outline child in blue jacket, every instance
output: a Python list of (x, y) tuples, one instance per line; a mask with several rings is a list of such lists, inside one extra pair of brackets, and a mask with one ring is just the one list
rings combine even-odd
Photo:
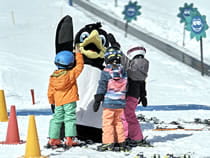
[(101, 77), (99, 81), (97, 92), (95, 96), (95, 102), (93, 106), (95, 112), (97, 111), (101, 103), (102, 103), (103, 108), (102, 125), (103, 136), (102, 137), (102, 145), (98, 146), (98, 150), (101, 151), (110, 150), (114, 150), (115, 146), (117, 145), (120, 149), (121, 150), (127, 150), (126, 146), (125, 145), (125, 139), (126, 139), (124, 131), (124, 127), (122, 117), (124, 114), (124, 110), (126, 103), (126, 92), (127, 78), (127, 74), (124, 70), (122, 65), (120, 63), (122, 52), (112, 47), (108, 48), (105, 54), (105, 61), (106, 65), (104, 69), (101, 74)]

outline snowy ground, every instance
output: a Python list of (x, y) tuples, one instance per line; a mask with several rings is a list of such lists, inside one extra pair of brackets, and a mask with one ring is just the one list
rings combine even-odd
[[(210, 25), (210, 11), (208, 7), (210, 3), (208, 0), (177, 0), (172, 2), (167, 0), (161, 0), (161, 2), (158, 0), (151, 0), (147, 1), (135, 0), (142, 8), (140, 9), (141, 15), (137, 17), (137, 21), (134, 20), (129, 24), (138, 28), (156, 36), (157, 36), (165, 41), (167, 41), (180, 47), (183, 47), (183, 32), (184, 24), (180, 22), (180, 18), (176, 16), (180, 13), (179, 7), (184, 7), (184, 3), (190, 4), (193, 3), (193, 8), (197, 8), (201, 15), (205, 15), (206, 17), (207, 24)], [(114, 16), (120, 19), (124, 19), (124, 14), (121, 13), (124, 9), (124, 6), (128, 4), (128, 0), (123, 1), (121, 0), (117, 0), (117, 7), (115, 7), (115, 1), (108, 3), (104, 0), (100, 1), (96, 0), (90, 0), (90, 2), (103, 9), (103, 11), (109, 13)], [(190, 31), (185, 31), (184, 48), (186, 48), (186, 53), (199, 59), (200, 59), (200, 42), (195, 39), (196, 38), (190, 39)], [(206, 32), (207, 38), (204, 38), (203, 41), (204, 58), (206, 63), (209, 64), (210, 62), (210, 50), (209, 52), (210, 46), (209, 44), (210, 40), (210, 31), (209, 28)]]
[[(67, 14), (72, 15), (74, 22), (74, 31), (76, 32), (84, 25), (101, 20), (90, 13), (88, 13), (78, 6), (70, 7), (62, 0), (42, 0), (30, 1), (26, 0), (16, 1), (9, 0), (4, 2), (0, 6), (1, 13), (0, 16), (1, 28), (0, 43), (0, 89), (4, 89), (8, 112), (10, 109), (10, 105), (15, 105), (18, 112), (25, 109), (31, 110), (44, 109), (49, 108), (46, 93), (47, 95), (48, 77), (55, 68), (53, 62), (55, 49), (54, 44), (55, 31), (57, 24), (61, 17)], [(121, 44), (124, 52), (132, 45), (141, 43), (145, 46), (148, 52), (146, 56), (150, 61), (150, 69), (147, 84), (149, 106), (156, 105), (200, 104), (210, 106), (210, 81), (208, 76), (202, 77), (199, 72), (175, 60), (154, 48), (131, 36), (125, 39), (123, 32), (103, 21), (102, 20), (103, 27), (109, 32), (114, 33)], [(119, 158), (124, 157), (132, 158), (138, 153), (142, 151), (148, 156), (158, 152), (162, 155), (169, 153), (184, 154), (182, 153), (191, 152), (195, 158), (210, 157), (209, 145), (210, 131), (174, 131), (162, 132), (152, 131), (154, 124), (142, 123), (143, 132), (154, 145), (154, 148), (142, 148), (138, 147), (132, 150), (131, 154), (127, 156), (122, 153), (117, 153), (109, 152), (101, 153), (88, 149), (74, 148), (60, 155), (50, 156), (64, 158), (70, 156), (76, 158), (93, 158), (100, 157), (104, 158), (113, 157)], [(149, 117), (157, 117), (161, 120), (168, 122), (181, 119), (188, 121), (192, 120), (197, 117), (205, 119), (209, 118), (210, 114), (210, 110), (193, 110), (185, 109), (187, 110), (166, 111), (168, 110), (154, 111), (145, 111), (137, 112)], [(146, 23), (150, 26), (149, 20), (154, 22), (155, 28), (148, 29), (153, 32), (162, 28), (165, 32), (166, 38), (170, 39), (171, 35), (180, 33), (182, 29), (177, 31), (178, 27), (165, 27), (164, 19), (170, 22), (171, 18), (162, 16), (163, 9), (158, 10), (154, 9), (155, 5), (151, 5), (153, 2), (145, 1), (145, 11), (144, 16), (148, 18), (142, 18), (142, 24)], [(52, 115), (36, 115), (36, 122), (40, 145), (42, 151), (42, 155), (48, 155), (51, 151), (44, 150), (43, 147), (47, 141), (49, 121)], [(20, 145), (0, 145), (0, 158), (9, 158), (18, 157), (25, 154), (25, 144)], [(26, 140), (28, 124), (28, 116), (17, 115), (18, 121), (20, 138)], [(0, 122), (0, 141), (5, 141), (7, 130), (7, 122)], [(169, 5), (176, 4), (173, 10), (176, 10), (176, 15), (178, 11), (178, 7), (184, 5), (178, 1), (171, 1)], [(201, 5), (200, 1), (199, 6), (195, 4), (203, 14), (207, 14), (209, 10), (205, 8), (205, 4)], [(35, 89), (35, 98), (36, 104), (32, 105), (31, 100), (30, 89)], [(146, 11), (151, 6), (155, 11), (155, 15), (162, 19), (158, 21), (153, 19), (153, 12)], [(192, 50), (196, 50), (195, 45), (192, 41), (187, 41), (187, 47)], [(174, 35), (178, 44), (180, 44), (182, 39)], [(101, 3), (107, 2), (103, 0)]]

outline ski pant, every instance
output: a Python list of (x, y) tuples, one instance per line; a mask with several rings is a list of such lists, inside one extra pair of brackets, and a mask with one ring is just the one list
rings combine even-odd
[(102, 120), (102, 128), (103, 132), (102, 141), (103, 144), (114, 143), (120, 143), (125, 141), (124, 128), (122, 121), (122, 115), (124, 111), (124, 109), (113, 109), (105, 108), (103, 109)]
[(128, 96), (127, 95), (126, 102), (125, 113), (125, 117), (128, 124), (128, 129), (126, 129), (124, 130), (128, 130), (128, 138), (132, 139), (133, 140), (142, 140), (143, 138), (143, 136), (140, 124), (137, 119), (136, 116), (135, 111), (138, 104), (138, 99), (134, 97)]
[(53, 117), (50, 121), (49, 133), (49, 137), (55, 139), (59, 139), (60, 137), (60, 131), (63, 121), (65, 125), (65, 135), (66, 137), (75, 136), (77, 135), (76, 128), (76, 102), (72, 102), (72, 103), (61, 105), (63, 106), (55, 106), (55, 114), (54, 112)]
[(124, 128), (124, 132), (125, 138), (128, 138), (128, 123), (126, 119), (125, 113), (125, 109), (121, 117)]

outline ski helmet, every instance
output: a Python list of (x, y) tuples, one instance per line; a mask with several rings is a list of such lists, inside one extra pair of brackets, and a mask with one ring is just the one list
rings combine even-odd
[(58, 52), (55, 58), (55, 63), (54, 61), (55, 65), (59, 68), (57, 69), (71, 69), (74, 65), (74, 59), (75, 61), (74, 54), (70, 51), (65, 50), (63, 51)]
[(121, 60), (122, 55), (123, 55), (122, 51), (114, 47), (111, 47), (107, 48), (107, 49), (104, 55), (104, 59), (106, 64), (113, 64), (111, 63), (119, 64)]
[(144, 56), (146, 53), (146, 49), (144, 47), (140, 46), (135, 46), (137, 47), (134, 47), (128, 50), (127, 53), (129, 59), (131, 60), (135, 57), (139, 55), (140, 55)]

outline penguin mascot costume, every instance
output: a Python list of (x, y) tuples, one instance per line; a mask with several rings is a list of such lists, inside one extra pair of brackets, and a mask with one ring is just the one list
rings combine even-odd
[(95, 23), (86, 25), (77, 32), (74, 41), (73, 34), (73, 29), (72, 18), (68, 15), (61, 19), (57, 27), (55, 43), (56, 47), (56, 54), (63, 50), (67, 50), (72, 51), (74, 47), (78, 47), (83, 55), (84, 62), (85, 64), (84, 68), (77, 81), (78, 85), (80, 99), (77, 103), (77, 130), (78, 138), (85, 141), (90, 140), (94, 142), (102, 142), (102, 128), (101, 130), (102, 122), (102, 108), (100, 107), (97, 113), (93, 111), (94, 95), (97, 89), (99, 79), (100, 79), (101, 70), (103, 70), (104, 56), (105, 51), (108, 47), (116, 44), (116, 41), (111, 40), (114, 38), (112, 34), (107, 33), (102, 27), (101, 23)]

